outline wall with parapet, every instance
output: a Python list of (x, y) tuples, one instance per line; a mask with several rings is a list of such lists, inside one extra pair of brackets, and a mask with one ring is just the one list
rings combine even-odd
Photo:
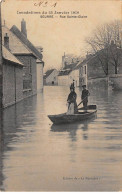
[(115, 74), (117, 75), (113, 74), (115, 75), (110, 75), (109, 78), (110, 85), (111, 85), (113, 90), (122, 90), (122, 74)]

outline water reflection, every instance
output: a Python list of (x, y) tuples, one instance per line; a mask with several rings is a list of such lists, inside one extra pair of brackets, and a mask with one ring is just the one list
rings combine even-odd
[(0, 111), (0, 190), (3, 191), (4, 191), (3, 186), (2, 188), (3, 184), (4, 176), (2, 171), (3, 167), (2, 157), (3, 153), (2, 150), (3, 152), (3, 114), (1, 109)]
[[(122, 176), (120, 163), (122, 162), (122, 126), (121, 122), (122, 104), (122, 93), (104, 90), (90, 89), (89, 104), (97, 104), (97, 118), (93, 118), (88, 120), (72, 124), (58, 125), (52, 125), (47, 116), (49, 114), (57, 114), (65, 112), (67, 108), (65, 103), (69, 92), (69, 88), (61, 87), (45, 87), (44, 94), (39, 94), (36, 96), (28, 98), (21, 102), (4, 110), (3, 115), (1, 112), (0, 123), (0, 189), (3, 191), (69, 191), (97, 191), (120, 190), (122, 182)], [(99, 176), (100, 181), (86, 181), (88, 180), (73, 182), (65, 181), (61, 178), (65, 176), (77, 177), (86, 176)], [(78, 102), (80, 102), (80, 97), (81, 93), (80, 89), (76, 88), (76, 91), (78, 95)]]
[[(0, 190), (3, 191), (4, 191), (4, 186), (3, 184), (5, 177), (3, 173), (4, 164), (3, 161), (5, 157), (5, 154), (14, 150), (13, 143), (15, 143), (19, 141), (17, 140), (25, 139), (25, 135), (27, 139), (28, 135), (26, 133), (26, 131), (28, 126), (28, 124), (31, 128), (32, 124), (35, 124), (34, 119), (34, 117), (31, 117), (31, 113), (34, 112), (36, 105), (36, 96), (34, 96), (34, 97), (26, 99), (23, 101), (15, 105), (9, 107), (0, 112)], [(31, 129), (32, 128), (28, 129), (31, 130)], [(12, 142), (12, 147), (11, 145)]]
[(52, 132), (69, 132), (70, 137), (72, 141), (77, 141), (76, 137), (77, 133), (77, 131), (82, 130), (83, 132), (83, 139), (86, 140), (88, 139), (88, 133), (86, 132), (88, 129), (90, 122), (94, 121), (97, 117), (97, 116), (98, 115), (94, 116), (91, 118), (83, 121), (77, 122), (73, 124), (72, 123), (70, 124), (66, 124), (58, 125), (52, 124), (51, 129)]

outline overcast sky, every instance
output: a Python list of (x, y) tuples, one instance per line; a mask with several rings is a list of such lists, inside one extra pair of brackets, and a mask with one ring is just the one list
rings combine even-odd
[[(53, 67), (56, 68), (61, 68), (61, 58), (64, 52), (67, 53), (72, 53), (78, 55), (84, 55), (86, 51), (86, 46), (84, 41), (85, 37), (89, 36), (96, 27), (96, 26), (107, 22), (111, 22), (113, 20), (121, 18), (121, 1), (117, 0), (111, 0), (107, 1), (103, 0), (102, 1), (98, 0), (90, 1), (92, 0), (71, 0), (67, 1), (62, 0), (54, 1), (48, 1), (47, 7), (39, 6), (34, 6), (34, 3), (38, 3), (42, 1), (36, 0), (6, 0), (2, 4), (2, 19), (6, 20), (6, 24), (10, 29), (12, 25), (16, 25), (20, 30), (20, 24), (23, 17), (26, 21), (27, 29), (27, 35), (29, 40), (36, 46), (43, 46), (43, 53), (45, 64), (45, 70)], [(35, 15), (33, 14), (29, 15), (21, 14), (17, 14), (17, 11), (21, 12), (24, 11), (36, 11), (40, 12), (44, 11), (46, 12), (51, 11), (64, 12), (79, 11), (79, 15), (85, 15), (88, 17), (83, 19), (79, 18), (75, 19), (67, 18), (62, 18), (58, 17), (54, 18), (40, 18), (39, 14)], [(56, 8), (51, 6), (51, 5), (57, 2)]]

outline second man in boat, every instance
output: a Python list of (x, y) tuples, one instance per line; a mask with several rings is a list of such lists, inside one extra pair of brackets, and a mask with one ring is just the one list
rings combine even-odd
[(82, 88), (83, 88), (81, 98), (83, 103), (83, 107), (86, 109), (87, 109), (88, 99), (88, 97), (90, 94), (88, 90), (87, 88), (86, 90), (86, 85), (83, 85)]

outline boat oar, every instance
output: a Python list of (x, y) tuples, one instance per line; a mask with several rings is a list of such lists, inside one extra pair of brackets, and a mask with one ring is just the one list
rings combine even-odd
[(76, 106), (78, 107), (86, 98), (87, 97), (89, 96), (87, 96)]

